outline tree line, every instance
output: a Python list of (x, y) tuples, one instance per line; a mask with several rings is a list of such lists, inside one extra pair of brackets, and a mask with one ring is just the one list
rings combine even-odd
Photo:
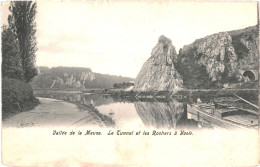
[(118, 89), (122, 89), (127, 88), (131, 86), (134, 86), (134, 83), (128, 82), (123, 82), (121, 83), (115, 83), (113, 84), (113, 88)]

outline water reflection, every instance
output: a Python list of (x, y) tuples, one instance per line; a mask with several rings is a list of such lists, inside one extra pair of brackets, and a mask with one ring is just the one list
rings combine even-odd
[(56, 99), (61, 100), (67, 101), (73, 103), (75, 103), (88, 106), (90, 105), (93, 106), (98, 106), (113, 103), (114, 101), (111, 97), (103, 96), (96, 94), (91, 94), (73, 93), (53, 92), (49, 92), (47, 93), (42, 94), (38, 93), (35, 93), (36, 96), (40, 97)]
[[(191, 108), (191, 104), (195, 104), (198, 97), (205, 103), (202, 104), (209, 104), (213, 98), (211, 94), (202, 94), (204, 95), (196, 94), (190, 96), (188, 100), (158, 99), (151, 99), (147, 98), (139, 99), (132, 97), (123, 98), (121, 97), (114, 97), (106, 95), (98, 94), (70, 93), (62, 92), (49, 92), (39, 93), (35, 93), (36, 96), (56, 99), (63, 100), (73, 103), (80, 104), (89, 108), (90, 109), (96, 109), (96, 111), (107, 118), (110, 118), (116, 123), (115, 128), (141, 128), (145, 127), (150, 128), (179, 129), (183, 130), (185, 129), (208, 128), (223, 127), (223, 119), (228, 120), (240, 119), (245, 122), (244, 118), (253, 121), (257, 126), (258, 122), (252, 115), (243, 115), (239, 112), (233, 113), (229, 113), (233, 115), (218, 114), (215, 111), (215, 115), (211, 113), (205, 113), (203, 114), (207, 116), (200, 115), (203, 113), (199, 113)], [(232, 116), (235, 114), (241, 114), (239, 115)]]
[(111, 117), (116, 123), (116, 127), (119, 128), (136, 127), (141, 128), (145, 127), (156, 128), (161, 128), (174, 129), (179, 127), (183, 128), (185, 123), (190, 122), (187, 119), (187, 110), (186, 104), (184, 104), (175, 100), (168, 101), (161, 99), (156, 100), (154, 99), (117, 98), (109, 96), (104, 96), (96, 94), (71, 93), (57, 92), (52, 92), (46, 93), (43, 94), (39, 93), (34, 95), (40, 97), (51, 98), (56, 99), (63, 100), (74, 103), (79, 104), (86, 106), (92, 106), (96, 109), (102, 114)]
[(147, 127), (164, 128), (170, 129), (171, 128), (176, 128), (176, 125), (184, 113), (184, 106), (183, 104), (176, 101), (166, 102), (147, 102), (137, 101), (139, 102), (134, 102), (135, 108), (144, 125)]

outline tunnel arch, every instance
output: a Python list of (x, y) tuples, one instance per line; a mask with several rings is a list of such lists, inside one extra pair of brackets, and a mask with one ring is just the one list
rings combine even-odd
[(245, 71), (244, 71), (243, 75), (244, 77), (248, 77), (251, 81), (255, 80), (256, 76), (255, 76), (254, 72), (253, 72), (249, 70)]

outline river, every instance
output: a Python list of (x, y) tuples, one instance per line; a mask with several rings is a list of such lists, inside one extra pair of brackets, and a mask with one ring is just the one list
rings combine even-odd
[[(202, 93), (189, 96), (177, 96), (180, 98), (162, 99), (145, 99), (114, 97), (103, 94), (91, 94), (78, 92), (60, 91), (34, 91), (35, 96), (63, 100), (75, 104), (79, 104), (88, 108), (95, 108), (100, 114), (111, 118), (115, 123), (115, 128), (145, 128), (168, 129), (204, 129), (227, 128), (231, 127), (225, 125), (225, 121), (230, 121), (226, 123), (233, 125), (234, 120), (244, 119), (237, 122), (242, 125), (248, 125), (245, 121), (251, 121), (251, 124), (257, 127), (259, 122), (256, 115), (244, 112), (237, 112), (227, 115), (226, 119), (222, 117), (218, 118), (212, 115), (204, 116), (200, 113), (194, 112), (189, 105), (196, 103), (198, 100), (203, 102), (208, 103), (215, 97), (212, 93)], [(250, 98), (256, 101), (257, 101), (257, 98)], [(224, 119), (224, 123), (220, 121)], [(239, 102), (243, 105), (243, 102)]]

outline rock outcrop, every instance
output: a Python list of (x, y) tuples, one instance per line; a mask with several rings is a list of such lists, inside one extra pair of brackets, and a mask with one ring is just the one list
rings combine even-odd
[(192, 63), (197, 63), (198, 66), (205, 66), (206, 69), (209, 76), (212, 82), (213, 81), (220, 80), (225, 70), (225, 68), (229, 68), (228, 74), (226, 75), (231, 76), (236, 72), (237, 62), (237, 55), (235, 54), (235, 50), (233, 46), (232, 45), (232, 39), (230, 35), (226, 32), (225, 33), (221, 33), (208, 36), (202, 39), (197, 40), (193, 43), (189, 45), (184, 46), (182, 50), (180, 51), (179, 55), (183, 62), (186, 58), (192, 60)]
[(35, 77), (31, 84), (34, 88), (60, 89), (64, 90), (68, 89), (73, 90), (84, 90), (90, 88), (112, 88), (114, 83), (119, 83), (133, 81), (134, 79), (126, 77), (117, 76), (104, 74), (95, 73), (91, 71), (92, 70), (88, 68), (66, 67), (57, 67), (51, 68), (43, 67), (39, 67), (39, 75)]
[(56, 79), (54, 79), (51, 87), (49, 88), (51, 89), (57, 87), (64, 86), (68, 86), (70, 87), (79, 89), (84, 90), (85, 88), (85, 82), (92, 81), (95, 79), (95, 76), (93, 72), (89, 71), (84, 71), (79, 73), (74, 76), (73, 72), (72, 74), (64, 73), (62, 77), (56, 77)]
[(243, 81), (243, 77), (240, 72), (240, 69), (248, 65), (252, 67), (253, 66), (257, 66), (258, 58), (258, 34), (257, 27), (253, 27), (245, 29), (227, 32), (223, 32), (207, 36), (203, 38), (195, 40), (192, 44), (186, 45), (179, 51), (178, 60), (176, 64), (177, 71), (183, 76), (183, 82), (185, 87), (190, 88), (211, 88), (215, 86), (220, 86), (226, 83), (232, 83), (239, 82)]
[(258, 65), (259, 47), (259, 31), (257, 26), (252, 26), (254, 27), (250, 27), (240, 30), (229, 31), (228, 33), (231, 35), (232, 39), (232, 44), (238, 57), (238, 68), (242, 68), (246, 66), (257, 67)]
[(165, 90), (172, 91), (174, 90), (182, 87), (182, 81), (181, 77), (174, 67), (174, 61), (177, 61), (177, 56), (175, 48), (172, 44), (170, 39), (169, 39), (164, 36), (160, 36), (160, 37), (157, 44), (153, 49), (151, 55), (151, 56), (144, 64), (136, 79), (135, 83), (135, 87), (134, 89), (138, 91), (156, 91), (156, 90), (160, 91)]

